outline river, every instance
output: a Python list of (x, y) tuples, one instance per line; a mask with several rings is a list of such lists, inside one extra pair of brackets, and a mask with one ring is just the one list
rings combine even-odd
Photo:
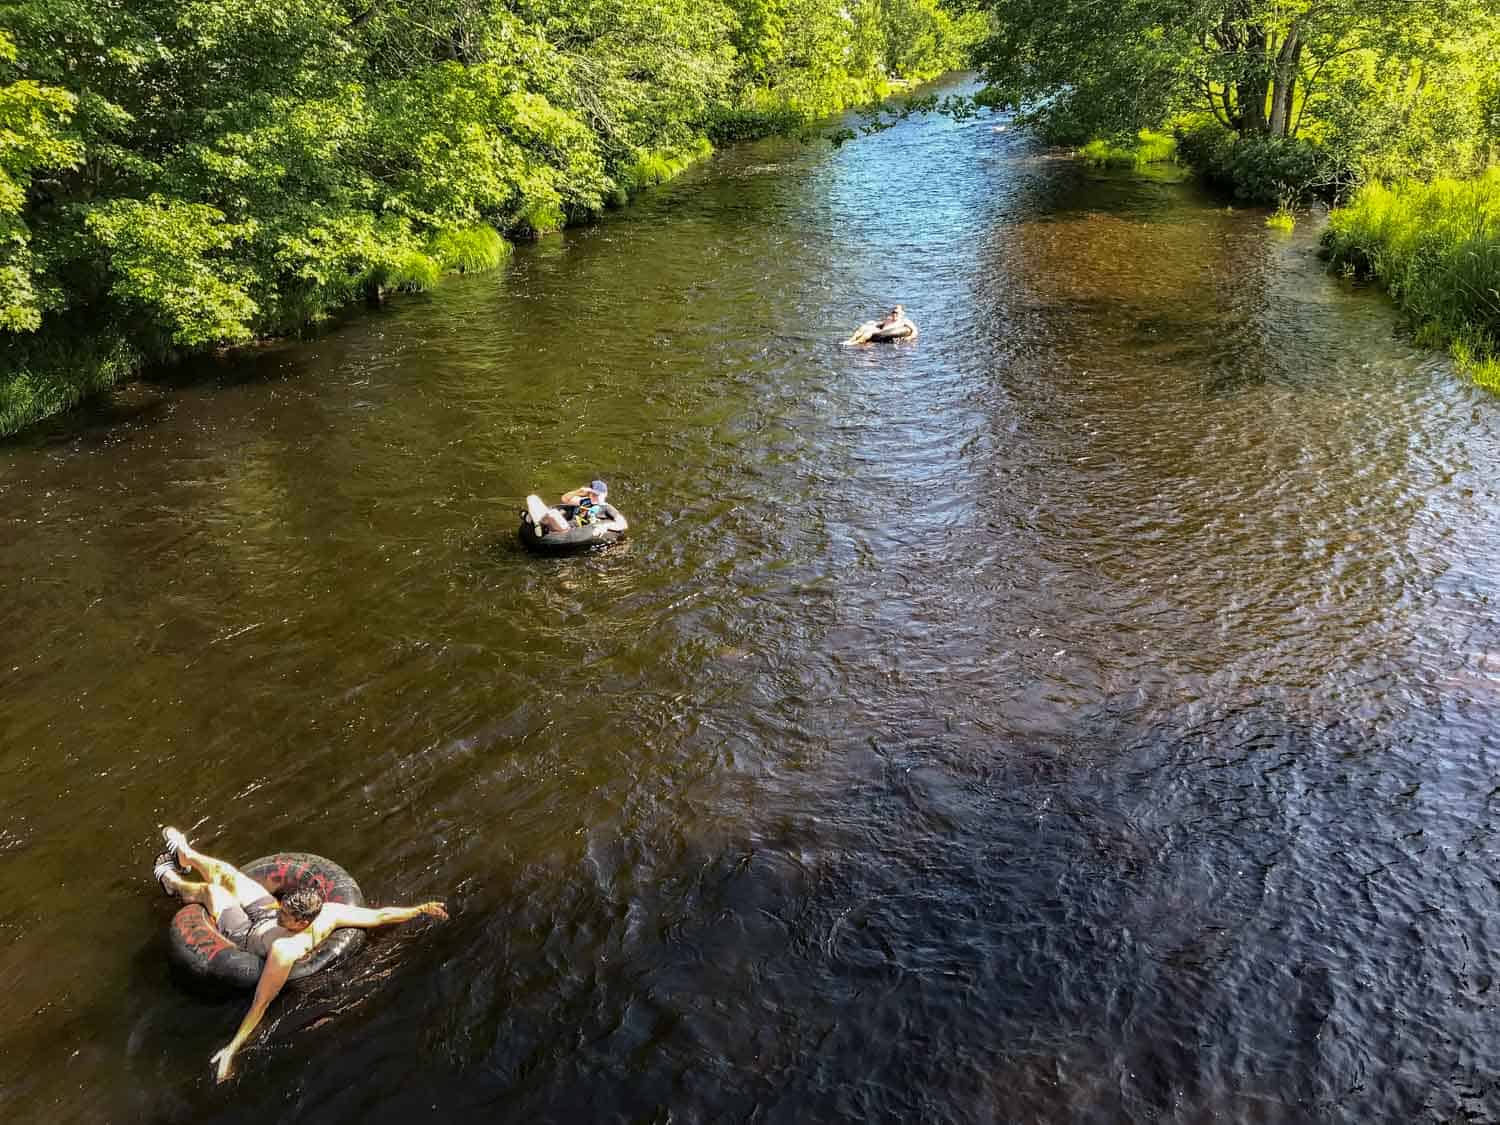
[[(1321, 272), (1312, 220), (1289, 237), (1181, 182), (1086, 170), (987, 119), (913, 119), (844, 147), (771, 140), (726, 151), (606, 221), (522, 248), (505, 274), (457, 278), (322, 333), (123, 388), (109, 401), (0, 446), (0, 1108), (9, 1121), (1001, 1122), (1493, 1120), (1500, 1111), (1496, 858), (1500, 404), (1400, 337), (1388, 302)], [(147, 875), (163, 822), (231, 860), (301, 848), (339, 859), (378, 904), (445, 897), (453, 920), (378, 934), (357, 960), (289, 992), (224, 1088), (208, 1069), (245, 1007), (183, 990), (163, 960), (170, 905)], [(516, 514), (527, 491), (554, 494), (601, 475), (633, 529), (624, 545), (584, 558), (539, 561), (515, 543)], [(868, 313), (898, 300), (923, 327), (916, 344), (849, 350), (836, 341)]]

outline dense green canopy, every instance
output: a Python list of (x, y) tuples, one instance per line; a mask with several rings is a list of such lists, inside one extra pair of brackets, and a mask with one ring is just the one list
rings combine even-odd
[(923, 78), (963, 63), (977, 18), (959, 23), (927, 0), (339, 0), (14, 0), (0, 9), (0, 337), (10, 341), (0, 375), (0, 430), (76, 396), (83, 384), (56, 378), (58, 340), (114, 340), (96, 359), (117, 368), (138, 358), (292, 329), (348, 301), (397, 287), (425, 285), (443, 270), (494, 264), (507, 250), (495, 233), (527, 237), (584, 218), (669, 175), (706, 149), (707, 139), (752, 134), (881, 94), (892, 80)]
[(978, 51), (983, 67), (1007, 100), (1023, 107), (1057, 139), (1074, 141), (1159, 127), (1182, 113), (1196, 114), (1241, 137), (1316, 142), (1332, 167), (1358, 175), (1392, 176), (1475, 172), (1487, 164), (1500, 135), (1500, 3), (1485, 0), (981, 0), (994, 19), (994, 32)]

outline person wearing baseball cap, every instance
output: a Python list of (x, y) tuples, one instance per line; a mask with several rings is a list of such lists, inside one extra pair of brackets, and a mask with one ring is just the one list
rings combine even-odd
[(572, 525), (572, 517), (583, 521), (601, 523), (605, 530), (623, 532), (629, 527), (627, 521), (613, 506), (607, 503), (608, 485), (601, 479), (595, 479), (589, 485), (568, 491), (560, 497), (559, 507), (548, 507), (536, 494), (526, 497), (526, 504), (533, 523), (549, 532), (567, 532)]
[(601, 504), (605, 502), (608, 492), (608, 487), (606, 482), (600, 479), (595, 479), (589, 485), (572, 490), (564, 494), (561, 498), (561, 504), (579, 505), (584, 503), (593, 504)]

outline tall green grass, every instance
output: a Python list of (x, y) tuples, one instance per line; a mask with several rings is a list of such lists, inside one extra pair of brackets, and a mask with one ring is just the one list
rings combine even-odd
[(1270, 215), (1265, 220), (1265, 226), (1286, 232), (1290, 232), (1294, 230), (1297, 222), (1295, 213), (1287, 204), (1282, 204)]
[(646, 188), (657, 186), (674, 178), (691, 165), (705, 158), (713, 151), (711, 143), (705, 138), (700, 137), (682, 148), (643, 151), (633, 164), (624, 171), (622, 185), (628, 193), (632, 194)]
[(1171, 134), (1142, 129), (1133, 142), (1098, 139), (1090, 141), (1077, 151), (1080, 157), (1085, 163), (1095, 167), (1143, 167), (1149, 164), (1175, 162), (1177, 157), (1177, 140)]
[(1377, 279), (1418, 326), (1423, 338), (1448, 344), (1460, 366), (1480, 384), (1500, 389), (1500, 168), (1476, 179), (1404, 183), (1389, 187), (1375, 182), (1362, 187), (1347, 205), (1332, 212), (1323, 240), (1332, 266), (1353, 274)]
[(93, 334), (81, 331), (34, 335), (8, 343), (0, 361), (0, 437), (12, 434), (33, 422), (62, 411), (132, 374), (143, 358), (126, 341), (123, 335), (110, 329), (95, 329)]
[(506, 262), (513, 248), (494, 228), (481, 223), (471, 225), (445, 228), (438, 231), (429, 240), (427, 252), (445, 271), (464, 273), (483, 272), (499, 268)]
[(389, 269), (384, 271), (375, 278), (379, 290), (394, 290), (406, 292), (419, 292), (430, 288), (438, 282), (444, 270), (439, 262), (427, 254), (413, 249), (401, 254)]
[(561, 230), (566, 225), (567, 217), (560, 201), (552, 199), (539, 199), (528, 202), (516, 218), (509, 232), (513, 237), (534, 238)]

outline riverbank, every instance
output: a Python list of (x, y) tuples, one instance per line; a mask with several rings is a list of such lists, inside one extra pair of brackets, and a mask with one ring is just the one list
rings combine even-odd
[[(343, 277), (325, 280), (320, 291), (275, 320), (219, 321), (188, 332), (164, 332), (156, 325), (123, 325), (119, 315), (57, 317), (44, 321), (37, 331), (14, 338), (0, 360), (0, 439), (75, 407), (83, 401), (149, 369), (170, 366), (194, 356), (299, 334), (360, 303), (379, 304), (398, 294), (426, 291), (446, 276), (499, 270), (510, 260), (516, 242), (542, 237), (568, 227), (595, 221), (605, 208), (622, 207), (642, 192), (668, 182), (716, 151), (708, 135), (698, 135), (679, 147), (643, 151), (613, 176), (598, 208), (571, 211), (554, 202), (536, 203), (518, 214), (506, 237), (486, 222), (431, 228), (420, 241), (421, 230), (407, 228), (393, 246), (357, 245), (344, 247)], [(812, 111), (789, 103), (777, 109), (720, 108), (702, 127), (727, 145), (802, 129), (813, 117)], [(170, 237), (147, 249), (161, 259), (146, 267), (145, 284), (162, 296), (201, 305), (203, 297), (184, 276), (155, 276), (172, 250)], [(132, 210), (128, 221), (172, 221), (172, 216)], [(849, 88), (848, 97), (866, 97), (865, 85)], [(280, 294), (270, 303), (287, 302), (288, 294)]]
[(1419, 341), (1449, 348), (1458, 363), (1478, 384), (1500, 392), (1500, 168), (1476, 179), (1390, 185), (1366, 184), (1345, 205), (1333, 211), (1322, 241), (1332, 267), (1380, 283), (1414, 324)]
[[(1474, 178), (1365, 184), (1332, 210), (1321, 242), (1332, 269), (1381, 284), (1412, 323), (1419, 342), (1448, 349), (1458, 366), (1479, 385), (1500, 392), (1500, 168)], [(1354, 178), (1351, 169), (1338, 170), (1331, 155), (1304, 141), (1239, 138), (1213, 121), (1177, 125), (1173, 135), (1142, 130), (1135, 140), (1096, 139), (1074, 150), (1081, 161), (1093, 167), (1142, 169), (1153, 163), (1182, 163), (1210, 187), (1245, 202), (1276, 207), (1265, 223), (1288, 232), (1296, 226), (1296, 210), (1322, 194), (1337, 202), (1339, 187)]]

